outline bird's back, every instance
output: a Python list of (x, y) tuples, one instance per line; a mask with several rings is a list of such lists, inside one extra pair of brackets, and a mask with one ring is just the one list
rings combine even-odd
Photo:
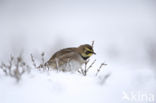
[(62, 65), (65, 70), (65, 67), (63, 66), (67, 66), (67, 64), (72, 62), (75, 61), (79, 61), (74, 63), (79, 63), (79, 65), (80, 65), (82, 61), (80, 55), (77, 51), (76, 49), (78, 48), (65, 48), (67, 49), (63, 49), (57, 52), (49, 59), (48, 64), (49, 66), (55, 69), (58, 69), (62, 67)]

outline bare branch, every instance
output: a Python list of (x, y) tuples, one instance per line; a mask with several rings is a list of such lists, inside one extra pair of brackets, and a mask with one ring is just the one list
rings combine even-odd
[(94, 65), (96, 61), (96, 58), (92, 63), (87, 69), (87, 72), (91, 67), (92, 69), (93, 64)]
[(43, 52), (41, 53), (41, 57), (42, 63), (41, 64), (43, 69), (45, 70), (46, 69), (44, 57), (45, 53)]
[(97, 68), (96, 76), (97, 76), (101, 69), (104, 65), (106, 66), (108, 64), (102, 63), (98, 69)]
[(86, 76), (88, 71), (89, 71), (90, 67), (91, 69), (92, 67), (96, 61), (95, 59), (89, 66), (88, 68), (87, 66), (90, 60), (87, 60), (84, 65), (84, 69), (82, 68), (79, 69), (82, 71), (77, 71), (80, 73), (84, 75), (85, 76)]
[(30, 54), (32, 62), (34, 67), (37, 68), (34, 58), (32, 54)]
[(92, 47), (94, 47), (94, 41), (92, 41)]
[(22, 76), (25, 72), (29, 72), (27, 71), (31, 69), (30, 68), (23, 60), (22, 56), (18, 56), (18, 57), (14, 59), (14, 57), (12, 56), (10, 56), (9, 64), (7, 66), (6, 64), (2, 62), (1, 64), (1, 68), (6, 75), (7, 76), (13, 77), (18, 83), (21, 79), (22, 77)]

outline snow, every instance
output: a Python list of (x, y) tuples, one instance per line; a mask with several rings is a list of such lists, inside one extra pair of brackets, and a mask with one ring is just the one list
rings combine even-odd
[[(105, 0), (90, 1), (86, 0), (80, 1), (62, 0), (56, 1), (30, 0), (0, 0), (0, 62), (8, 63), (8, 60), (11, 53), (15, 57), (22, 54), (24, 59), (31, 67), (31, 72), (28, 74), (24, 74), (20, 82), (18, 84), (15, 79), (4, 75), (0, 68), (0, 103), (59, 103), (63, 102), (68, 103), (124, 103), (156, 103), (156, 69), (155, 60), (156, 30), (156, 20), (155, 22), (156, 14), (156, 10), (155, 1), (147, 0), (128, 0), (124, 1), (120, 0), (117, 1), (113, 0), (109, 1)], [(96, 60), (95, 64), (87, 74), (87, 76), (83, 76), (78, 73), (66, 73), (53, 71), (45, 72), (36, 70), (32, 65), (30, 54), (34, 55), (37, 65), (41, 63), (41, 53), (45, 51), (45, 62), (52, 56), (52, 54), (61, 49), (68, 47), (76, 47), (83, 44), (91, 44), (92, 39), (95, 41), (94, 48), (97, 55), (91, 57), (91, 61)], [(154, 101), (139, 100), (143, 93), (150, 99), (150, 94), (154, 95)], [(102, 68), (98, 76), (95, 76), (97, 68), (99, 67), (102, 62), (104, 62), (109, 65)], [(130, 98), (130, 100), (123, 99), (123, 92), (127, 93)], [(130, 97), (131, 92), (135, 92), (136, 97), (135, 98)], [(105, 82), (104, 78), (108, 76)]]
[(31, 74), (25, 74), (22, 79), (23, 80), (18, 83), (17, 84), (13, 78), (5, 77), (1, 77), (0, 82), (1, 82), (0, 89), (1, 93), (0, 94), (1, 102), (4, 103), (8, 103), (12, 102), (17, 103), (35, 103), (33, 102), (44, 103), (44, 102), (49, 103), (53, 102), (56, 103), (63, 103), (61, 102), (70, 103), (74, 103), (72, 102), (81, 103), (79, 102), (86, 103), (93, 103), (97, 102), (102, 103), (106, 101), (110, 103), (114, 103), (118, 102), (123, 103), (129, 103), (129, 101), (121, 99), (123, 98), (123, 92), (129, 92), (134, 91), (138, 92), (141, 91), (147, 93), (155, 93), (155, 87), (156, 83), (153, 72), (149, 70), (145, 69), (132, 71), (130, 70), (126, 70), (122, 69), (114, 71), (111, 71), (112, 72), (105, 82), (101, 84), (102, 80), (100, 79), (103, 77), (108, 73), (111, 72), (109, 71), (105, 71), (98, 76), (94, 76), (96, 75), (92, 73), (90, 73), (86, 76), (82, 76), (81, 74), (75, 73), (68, 73), (52, 71), (48, 72), (39, 71), (34, 69), (35, 70), (32, 70)]

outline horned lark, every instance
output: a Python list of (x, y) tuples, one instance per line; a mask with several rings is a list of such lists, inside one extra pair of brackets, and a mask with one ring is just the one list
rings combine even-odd
[(46, 64), (48, 65), (48, 67), (61, 71), (77, 71), (80, 67), (81, 69), (82, 64), (84, 64), (86, 60), (94, 54), (96, 54), (93, 49), (93, 47), (87, 44), (83, 44), (85, 45), (80, 45), (79, 47), (75, 48), (66, 48), (61, 50), (57, 52), (50, 58)]

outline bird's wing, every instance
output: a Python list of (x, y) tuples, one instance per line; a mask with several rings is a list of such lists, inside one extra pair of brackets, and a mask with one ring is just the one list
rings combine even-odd
[(67, 49), (63, 49), (57, 52), (49, 59), (48, 64), (55, 64), (53, 65), (57, 64), (57, 61), (59, 66), (60, 66), (66, 63), (77, 56), (79, 54), (76, 52), (76, 48), (65, 48)]
[(55, 59), (56, 57), (59, 58), (63, 56), (67, 55), (73, 52), (75, 52), (76, 48), (66, 48), (64, 49), (63, 49), (55, 53), (51, 58), (51, 59)]

